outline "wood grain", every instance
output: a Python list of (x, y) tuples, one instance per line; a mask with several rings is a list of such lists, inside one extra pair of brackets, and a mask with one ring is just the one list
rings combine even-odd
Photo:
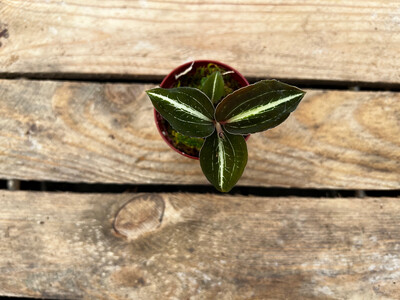
[[(7, 295), (51, 298), (84, 299), (189, 299), (282, 299), (398, 299), (400, 295), (400, 232), (399, 228), (400, 212), (399, 199), (382, 198), (346, 199), (276, 198), (243, 197), (189, 194), (81, 194), (14, 192), (0, 191), (0, 232), (0, 295)], [(144, 212), (153, 206), (146, 202), (164, 203), (162, 222), (158, 228), (129, 240), (115, 233), (113, 226), (114, 218), (126, 203), (136, 205), (135, 209)]]
[(153, 77), (167, 74), (170, 70), (184, 62), (196, 59), (215, 59), (230, 64), (247, 76), (263, 78), (283, 78), (400, 83), (400, 12), (397, 0), (347, 0), (327, 1), (311, 0), (235, 1), (221, 0), (208, 2), (179, 0), (170, 1), (144, 0), (94, 1), (59, 0), (40, 1), (6, 0), (0, 2), (0, 74), (47, 74), (51, 76), (63, 74), (88, 75), (94, 77), (100, 74), (104, 75)]
[[(153, 184), (208, 184), (201, 171), (199, 163), (178, 155), (163, 142), (153, 122), (153, 108), (144, 91), (153, 86), (138, 84), (105, 84), (45, 81), (3, 80), (0, 85), (0, 178), (78, 182)], [(239, 185), (360, 189), (395, 189), (400, 187), (400, 94), (388, 92), (315, 91), (308, 91), (304, 100), (286, 122), (276, 128), (266, 132), (252, 135), (248, 142), (249, 162)]]

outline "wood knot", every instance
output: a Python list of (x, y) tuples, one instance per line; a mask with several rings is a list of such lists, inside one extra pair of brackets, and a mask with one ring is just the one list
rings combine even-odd
[(147, 233), (154, 231), (161, 225), (165, 207), (164, 199), (157, 195), (139, 195), (131, 200), (122, 207), (117, 214), (114, 221), (114, 228), (117, 233), (129, 239), (135, 239)]
[(9, 38), (9, 30), (8, 32), (7, 24), (2, 24), (0, 21), (0, 46), (1, 48), (2, 44), (1, 40), (2, 38), (7, 39)]
[(38, 132), (38, 127), (34, 122), (33, 124), (29, 124), (29, 127), (25, 134), (27, 135), (34, 134), (37, 132)]

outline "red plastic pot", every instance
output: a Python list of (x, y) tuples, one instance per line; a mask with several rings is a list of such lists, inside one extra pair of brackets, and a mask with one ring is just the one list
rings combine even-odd
[[(250, 85), (243, 75), (233, 68), (223, 63), (217, 61), (209, 60), (196, 60), (184, 64), (180, 66), (175, 69), (165, 77), (159, 87), (166, 88), (170, 88), (174, 87), (175, 83), (177, 82), (176, 75), (180, 74), (192, 66), (191, 71), (188, 72), (188, 74), (195, 71), (199, 67), (206, 66), (210, 63), (217, 65), (221, 67), (227, 71), (233, 71), (230, 75), (233, 79), (239, 83), (240, 87)], [(199, 159), (199, 157), (190, 155), (181, 151), (174, 147), (163, 122), (163, 118), (154, 108), (154, 116), (157, 128), (160, 134), (163, 139), (173, 150), (182, 155), (192, 159)], [(248, 139), (250, 135), (246, 136), (246, 140)]]

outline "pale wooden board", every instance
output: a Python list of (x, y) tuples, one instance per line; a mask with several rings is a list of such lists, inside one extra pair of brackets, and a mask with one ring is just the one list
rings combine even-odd
[[(153, 184), (207, 184), (198, 162), (181, 156), (170, 149), (160, 137), (153, 120), (153, 108), (144, 91), (153, 86), (137, 84), (105, 84), (43, 81), (3, 80), (0, 84), (0, 178), (12, 178), (30, 180), (49, 180), (53, 181)], [(313, 91), (308, 91), (304, 100), (286, 122), (273, 130), (252, 135), (248, 142), (249, 162), (239, 185), (265, 186), (367, 189), (391, 189), (400, 187), (400, 93), (385, 92)]]
[(0, 72), (11, 74), (38, 73), (60, 74), (67, 73), (92, 75), (103, 74), (112, 74), (120, 76), (162, 76), (178, 65), (194, 59), (215, 59), (232, 65), (247, 76), (260, 77), (400, 83), (400, 10), (398, 0), (348, 0), (326, 1), (312, 0), (234, 1), (222, 0), (205, 2), (180, 0), (174, 1), (129, 0), (109, 1), (86, 0), (12, 1), (8, 0), (0, 2), (0, 43)]
[[(348, 199), (277, 198), (243, 197), (190, 194), (88, 194), (13, 192), (1, 191), (0, 196), (1, 209), (0, 214), (0, 294), (7, 295), (77, 299), (181, 299), (213, 299), (400, 299), (400, 229), (400, 199), (380, 198)], [(117, 212), (128, 202), (130, 216), (142, 215), (142, 220), (125, 218), (124, 228), (133, 234), (133, 240), (115, 234), (113, 222)]]

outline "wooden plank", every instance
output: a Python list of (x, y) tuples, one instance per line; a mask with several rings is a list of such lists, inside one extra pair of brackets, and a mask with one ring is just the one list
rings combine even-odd
[(221, 0), (209, 2), (179, 0), (175, 1), (142, 0), (136, 1), (121, 0), (117, 1), (102, 1), (51, 0), (47, 1), (1, 1), (0, 6), (0, 72), (8, 74), (70, 74), (95, 76), (99, 74), (113, 74), (119, 76), (162, 76), (181, 63), (195, 59), (216, 59), (231, 65), (248, 76), (266, 78), (285, 78), (400, 83), (400, 72), (398, 66), (400, 59), (400, 13), (398, 0), (349, 0), (327, 1), (312, 0), (268, 1), (233, 1)]
[[(198, 162), (182, 157), (174, 152), (163, 142), (153, 122), (153, 112), (151, 104), (144, 92), (151, 85), (133, 84), (108, 84), (15, 80), (2, 80), (0, 86), (0, 178), (11, 178), (29, 180), (52, 180), (56, 181), (151, 184), (206, 184)], [(387, 92), (314, 91), (308, 93), (296, 112), (282, 125), (270, 131), (253, 135), (248, 141), (249, 161), (239, 185), (268, 186), (367, 189), (395, 189), (400, 187), (400, 93)]]
[[(0, 294), (7, 295), (52, 298), (81, 299), (220, 299), (398, 299), (400, 295), (400, 229), (400, 199), (386, 198), (343, 199), (273, 198), (187, 194), (82, 194), (14, 192), (0, 191), (0, 234)], [(116, 214), (119, 218), (118, 225), (113, 224)], [(117, 235), (115, 228), (125, 234)]]

